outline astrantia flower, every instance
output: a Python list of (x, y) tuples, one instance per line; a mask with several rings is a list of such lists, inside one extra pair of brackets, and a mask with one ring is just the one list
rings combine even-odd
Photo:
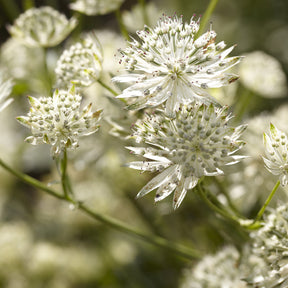
[(13, 83), (12, 79), (6, 79), (3, 77), (3, 73), (1, 70), (0, 75), (0, 112), (10, 104), (13, 100), (12, 98), (8, 99), (7, 99), (9, 96), (11, 92), (13, 87)]
[(266, 98), (271, 98), (284, 97), (287, 92), (287, 82), (286, 78), (285, 73), (282, 68), (280, 62), (275, 58), (261, 51), (254, 51), (254, 52), (247, 54), (239, 67), (240, 80), (246, 87), (256, 93), (261, 95)]
[(78, 11), (84, 14), (89, 15), (102, 15), (107, 14), (114, 11), (118, 9), (123, 2), (125, 0), (76, 0), (75, 2), (70, 4), (70, 8), (73, 10)]
[(62, 42), (75, 27), (77, 23), (76, 18), (71, 18), (69, 21), (64, 14), (61, 14), (56, 10), (48, 6), (37, 8), (32, 8), (28, 10), (17, 18), (14, 23), (13, 26), (9, 26), (8, 29), (11, 35), (16, 38), (20, 40), (25, 44), (29, 46), (36, 47), (50, 47), (55, 46)]
[(75, 89), (73, 86), (69, 91), (63, 90), (57, 90), (54, 92), (52, 97), (42, 97), (38, 99), (29, 96), (29, 101), (31, 105), (30, 111), (27, 116), (18, 117), (17, 120), (22, 124), (31, 129), (32, 135), (24, 140), (34, 145), (45, 143), (53, 145), (51, 151), (53, 156), (58, 156), (65, 148), (74, 149), (78, 147), (78, 141), (79, 137), (89, 135), (97, 131), (99, 127), (98, 122), (100, 118), (102, 111), (91, 112), (92, 104), (88, 104), (81, 112), (80, 107), (82, 97), (75, 93)]
[(130, 73), (115, 77), (114, 81), (133, 84), (117, 97), (123, 98), (136, 97), (140, 98), (127, 108), (131, 109), (141, 109), (150, 106), (154, 107), (166, 102), (166, 113), (173, 116), (181, 103), (188, 104), (194, 100), (198, 100), (204, 103), (210, 103), (216, 101), (204, 90), (208, 88), (214, 88), (229, 84), (238, 78), (236, 75), (223, 73), (228, 69), (239, 62), (240, 57), (225, 57), (232, 51), (235, 46), (225, 49), (225, 42), (215, 43), (216, 33), (212, 30), (205, 33), (195, 40), (195, 37), (199, 29), (199, 20), (195, 21), (193, 16), (189, 23), (183, 23), (182, 18), (162, 16), (154, 29), (147, 27), (142, 31), (136, 32), (141, 41), (134, 40), (129, 42), (129, 46), (124, 50), (120, 50), (123, 59), (119, 61), (124, 63), (126, 70)]
[(277, 209), (270, 210), (269, 214), (266, 217), (262, 228), (250, 234), (253, 240), (252, 254), (253, 253), (265, 261), (265, 269), (262, 269), (262, 273), (257, 277), (258, 279), (254, 281), (256, 285), (254, 287), (277, 288), (288, 287), (288, 262), (287, 258), (288, 254), (288, 244), (287, 240), (288, 234), (288, 206), (287, 204), (279, 206)]
[(164, 114), (157, 115), (157, 114), (148, 115), (142, 120), (137, 121), (133, 128), (133, 135), (137, 142), (145, 142), (152, 147), (127, 147), (136, 154), (141, 155), (150, 160), (129, 163), (128, 167), (145, 171), (156, 172), (161, 172), (140, 190), (137, 196), (140, 197), (157, 188), (155, 201), (159, 201), (166, 197), (174, 191), (173, 206), (175, 210), (179, 206), (186, 194), (187, 190), (191, 189), (197, 185), (199, 179), (203, 176), (215, 176), (223, 173), (221, 166), (235, 163), (244, 157), (237, 155), (232, 155), (243, 146), (244, 142), (238, 139), (247, 126), (243, 125), (236, 128), (229, 127), (227, 123), (231, 117), (227, 112), (227, 107), (221, 108), (217, 108), (212, 104), (209, 105), (193, 103), (186, 106), (182, 105), (176, 113), (176, 117), (173, 120)]
[(72, 45), (69, 49), (64, 51), (57, 63), (55, 71), (57, 78), (57, 87), (69, 87), (72, 83), (76, 85), (83, 86), (89, 86), (99, 78), (102, 68), (102, 51), (96, 35), (92, 33), (86, 35), (82, 41)]
[(266, 159), (264, 156), (263, 159), (266, 167), (271, 173), (275, 175), (279, 175), (280, 182), (282, 186), (288, 185), (288, 146), (287, 135), (278, 129), (271, 123), (270, 126), (270, 137), (264, 132), (264, 140)]
[(243, 267), (239, 267), (240, 261), (240, 253), (233, 247), (229, 246), (224, 248), (214, 255), (208, 255), (203, 258), (192, 270), (186, 270), (186, 271), (181, 288), (244, 288), (248, 287), (245, 281), (241, 280), (242, 276), (241, 272)]

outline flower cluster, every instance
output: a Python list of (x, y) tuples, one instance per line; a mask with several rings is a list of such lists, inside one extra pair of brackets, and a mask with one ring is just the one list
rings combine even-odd
[(156, 114), (148, 115), (142, 120), (138, 120), (133, 127), (133, 136), (137, 142), (143, 142), (151, 146), (149, 147), (127, 147), (136, 154), (144, 156), (149, 161), (131, 162), (128, 167), (145, 171), (156, 172), (161, 173), (144, 186), (138, 194), (138, 198), (157, 188), (155, 201), (161, 200), (169, 195), (175, 190), (174, 194), (173, 205), (174, 209), (178, 208), (186, 194), (187, 190), (191, 189), (196, 186), (199, 180), (202, 176), (212, 176), (223, 174), (221, 166), (232, 164), (237, 162), (245, 156), (232, 155), (243, 146), (244, 142), (238, 139), (246, 128), (246, 125), (242, 125), (235, 128), (228, 126), (228, 122), (231, 118), (231, 114), (227, 114), (227, 107), (218, 108), (211, 104), (208, 106), (200, 103), (194, 103), (187, 105), (182, 105), (176, 113), (176, 117), (173, 120), (164, 114)]
[(179, 108), (182, 103), (187, 104), (195, 100), (205, 103), (217, 102), (207, 93), (207, 88), (214, 88), (223, 86), (235, 81), (238, 77), (233, 74), (225, 73), (225, 71), (239, 62), (240, 57), (226, 57), (233, 50), (234, 46), (226, 49), (223, 41), (217, 44), (215, 42), (216, 33), (211, 29), (196, 39), (197, 32), (199, 31), (199, 19), (194, 21), (194, 15), (191, 19), (189, 23), (183, 23), (182, 17), (178, 18), (177, 16), (169, 17), (164, 15), (158, 22), (154, 29), (147, 27), (142, 31), (136, 32), (141, 41), (133, 40), (129, 42), (129, 46), (124, 50), (120, 50), (122, 57), (120, 61), (124, 63), (125, 67), (129, 73), (114, 77), (114, 81), (122, 83), (131, 83), (133, 84), (123, 91), (119, 98), (128, 98), (133, 97), (140, 98), (127, 107), (130, 109), (140, 109), (151, 106), (154, 107), (166, 102), (166, 114), (173, 117), (175, 113)]
[(87, 15), (104, 15), (114, 11), (118, 9), (123, 2), (125, 0), (76, 0), (75, 2), (70, 4), (70, 8), (73, 10), (80, 12)]
[(83, 86), (89, 86), (99, 78), (102, 68), (102, 52), (100, 44), (95, 34), (91, 33), (85, 36), (81, 42), (77, 42), (76, 44), (71, 46), (68, 50), (65, 50), (59, 59), (56, 67), (55, 72), (57, 79), (57, 87), (69, 87), (71, 84)]
[(42, 97), (38, 99), (33, 97), (29, 97), (31, 108), (27, 116), (23, 116), (16, 118), (20, 123), (31, 129), (32, 135), (26, 138), (27, 142), (35, 145), (44, 143), (53, 145), (51, 151), (53, 156), (59, 156), (62, 151), (67, 148), (74, 149), (78, 147), (78, 141), (79, 137), (89, 135), (97, 131), (99, 127), (98, 122), (100, 119), (102, 111), (91, 112), (92, 103), (90, 104), (80, 111), (80, 106), (82, 98), (80, 95), (75, 93), (75, 89), (73, 86), (69, 91), (63, 90), (57, 90), (54, 92), (52, 97)]
[(288, 232), (288, 206), (286, 204), (280, 206), (276, 209), (271, 210), (265, 220), (263, 227), (251, 234), (253, 241), (253, 246), (252, 250), (253, 254), (258, 256), (265, 261), (266, 264), (260, 276), (255, 279), (254, 284), (258, 287), (272, 288), (281, 287), (287, 287), (288, 283), (288, 263), (287, 259), (288, 253), (288, 244), (287, 240)]
[(46, 6), (38, 8), (32, 8), (28, 10), (17, 18), (12, 26), (8, 26), (8, 30), (12, 36), (19, 39), (25, 44), (29, 46), (36, 47), (50, 47), (55, 46), (62, 42), (75, 27), (77, 23), (76, 18), (71, 18), (69, 21), (64, 14), (61, 14), (56, 10), (49, 6)]
[(270, 137), (264, 132), (264, 140), (266, 159), (264, 156), (263, 158), (266, 167), (271, 173), (275, 175), (279, 175), (280, 179), (281, 186), (286, 186), (288, 183), (288, 144), (287, 135), (278, 129), (271, 123), (270, 126)]

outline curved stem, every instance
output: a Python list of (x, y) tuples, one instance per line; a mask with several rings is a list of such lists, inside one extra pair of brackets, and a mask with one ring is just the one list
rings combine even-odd
[(103, 81), (99, 79), (98, 78), (97, 82), (106, 89), (110, 92), (115, 96), (118, 96), (118, 93), (105, 83)]
[(197, 33), (195, 38), (197, 38), (202, 34), (204, 29), (214, 10), (218, 2), (218, 0), (211, 0), (202, 18), (200, 23), (200, 27)]
[(69, 192), (69, 188), (67, 176), (67, 153), (66, 148), (63, 153), (63, 158), (60, 159), (60, 166), (61, 182), (62, 188), (64, 195), (65, 198), (68, 199)]
[(81, 211), (92, 218), (110, 227), (123, 232), (130, 235), (162, 248), (173, 252), (186, 258), (190, 259), (201, 258), (202, 254), (198, 251), (187, 247), (183, 245), (172, 242), (164, 238), (157, 236), (144, 233), (135, 229), (124, 223), (109, 216), (103, 215), (92, 210), (82, 203), (72, 199), (69, 195), (65, 196), (60, 194), (52, 189), (49, 188), (41, 182), (36, 179), (25, 174), (17, 171), (12, 168), (5, 163), (0, 159), (0, 165), (6, 170), (15, 176), (22, 181), (51, 195), (59, 199), (63, 200), (72, 204)]
[(129, 34), (127, 30), (125, 24), (124, 26), (122, 15), (120, 9), (117, 9), (115, 13), (119, 26), (122, 36), (127, 40), (130, 40)]
[(258, 213), (255, 219), (255, 222), (260, 220), (266, 208), (272, 199), (274, 195), (280, 184), (280, 181), (278, 180), (271, 192), (267, 198), (264, 204)]
[(225, 218), (236, 222), (239, 223), (239, 218), (233, 215), (232, 215), (225, 210), (221, 208), (220, 208), (214, 204), (214, 203), (210, 201), (203, 189), (201, 185), (198, 185), (197, 187), (201, 197), (208, 206), (213, 210)]

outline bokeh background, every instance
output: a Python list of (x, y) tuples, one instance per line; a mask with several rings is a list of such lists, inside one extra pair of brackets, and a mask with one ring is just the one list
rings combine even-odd
[[(180, 287), (185, 268), (193, 266), (194, 262), (112, 229), (84, 215), (74, 207), (60, 201), (19, 181), (0, 168), (0, 287), (15, 288), (87, 288), (94, 287), (161, 288)], [(224, 104), (228, 104), (235, 115), (235, 123), (249, 123), (246, 138), (247, 144), (243, 152), (250, 157), (234, 167), (226, 170), (228, 175), (206, 180), (205, 184), (218, 197), (220, 189), (225, 189), (239, 210), (248, 217), (254, 217), (278, 179), (265, 170), (261, 157), (263, 153), (262, 134), (268, 131), (270, 121), (287, 133), (288, 114), (287, 87), (288, 59), (288, 0), (220, 0), (211, 17), (212, 28), (217, 32), (216, 42), (224, 40), (228, 46), (236, 44), (233, 55), (247, 55), (234, 71), (240, 74), (240, 79), (228, 87), (211, 91)], [(109, 119), (130, 125), (133, 121), (99, 84), (95, 83), (84, 92), (84, 101), (92, 101), (95, 108), (104, 108), (106, 118), (102, 122), (100, 131), (79, 143), (81, 147), (77, 152), (69, 154), (69, 170), (77, 198), (87, 203), (94, 210), (117, 218), (136, 228), (212, 254), (221, 246), (232, 243), (240, 247), (248, 238), (246, 233), (228, 221), (219, 217), (204, 204), (195, 192), (190, 191), (177, 211), (172, 211), (170, 197), (155, 205), (152, 193), (136, 201), (135, 196), (139, 190), (152, 176), (123, 168), (123, 164), (133, 159), (125, 148), (129, 142), (111, 135)], [(28, 145), (23, 141), (29, 132), (15, 121), (16, 116), (25, 114), (29, 110), (26, 95), (41, 96), (48, 94), (51, 87), (47, 83), (47, 72), (43, 71), (43, 51), (37, 48), (29, 49), (12, 41), (6, 27), (34, 1), (14, 1), (0, 0), (0, 69), (5, 75), (13, 77), (15, 82), (12, 95), (14, 102), (0, 114), (0, 157), (14, 167), (59, 189), (59, 175), (50, 156), (49, 147)], [(76, 40), (81, 32), (95, 30), (103, 49), (107, 68), (118, 65), (114, 55), (118, 48), (125, 47), (114, 12), (106, 15), (88, 16), (82, 15), (79, 26), (64, 43), (47, 51), (49, 75), (52, 79), (56, 62), (63, 50)], [(186, 21), (194, 14), (202, 16), (209, 4), (209, 0), (146, 1), (149, 8), (149, 24), (153, 26), (161, 13), (182, 15)], [(137, 1), (126, 0), (121, 7), (124, 22), (132, 35), (144, 25), (137, 12)], [(68, 7), (71, 1), (44, 0), (34, 2), (37, 7), (48, 5), (53, 7), (70, 17), (74, 14)], [(287, 200), (286, 191), (280, 188), (274, 199), (274, 203)]]

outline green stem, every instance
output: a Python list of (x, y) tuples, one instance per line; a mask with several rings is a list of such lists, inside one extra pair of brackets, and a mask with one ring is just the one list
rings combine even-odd
[(22, 181), (28, 184), (45, 192), (59, 199), (63, 200), (66, 198), (52, 189), (51, 189), (45, 185), (41, 182), (30, 176), (22, 173), (13, 169), (0, 159), (0, 166), (4, 167), (3, 168)]
[(198, 38), (203, 32), (207, 23), (211, 16), (219, 0), (211, 0), (202, 18), (200, 23), (200, 27), (197, 33), (195, 38)]
[(9, 21), (13, 22), (14, 19), (17, 18), (20, 13), (19, 7), (17, 5), (14, 0), (0, 0), (0, 5), (2, 8), (3, 14), (5, 14), (9, 20)]
[(203, 189), (201, 185), (198, 185), (197, 187), (201, 197), (208, 206), (213, 210), (225, 218), (236, 222), (239, 223), (239, 218), (233, 215), (232, 215), (222, 208), (220, 208), (214, 204), (214, 203), (210, 201)]
[(35, 3), (34, 0), (22, 0), (22, 5), (25, 11), (34, 7), (35, 7)]
[(120, 9), (116, 10), (115, 14), (118, 22), (121, 33), (126, 40), (130, 40), (129, 34), (125, 25), (124, 24), (122, 16)]
[(138, 2), (141, 7), (143, 17), (144, 23), (145, 24), (148, 26), (149, 26), (149, 18), (147, 12), (146, 5), (146, 1), (144, 0), (138, 0)]
[(118, 96), (118, 93), (109, 86), (106, 84), (100, 79), (98, 79), (97, 82), (106, 89), (110, 92), (115, 96)]
[(258, 213), (255, 219), (255, 222), (260, 220), (266, 208), (272, 199), (274, 195), (280, 184), (280, 181), (278, 180), (273, 189), (266, 200), (264, 204)]
[(67, 176), (67, 153), (66, 148), (63, 153), (63, 158), (60, 159), (60, 164), (61, 182), (62, 188), (64, 195), (64, 196), (67, 200), (69, 197), (69, 186), (67, 182), (68, 181)]
[(46, 192), (52, 196), (70, 203), (77, 207), (81, 211), (92, 218), (110, 227), (123, 232), (130, 235), (162, 248), (166, 250), (171, 251), (188, 259), (202, 258), (202, 254), (198, 251), (187, 247), (183, 245), (172, 242), (164, 238), (148, 234), (138, 231), (122, 222), (111, 217), (103, 215), (92, 210), (82, 203), (74, 200), (67, 195), (67, 197), (60, 194), (52, 189), (49, 188), (41, 182), (36, 179), (25, 174), (20, 172), (16, 171), (6, 164), (0, 159), (0, 165), (6, 170), (15, 176), (22, 181), (34, 187)]

